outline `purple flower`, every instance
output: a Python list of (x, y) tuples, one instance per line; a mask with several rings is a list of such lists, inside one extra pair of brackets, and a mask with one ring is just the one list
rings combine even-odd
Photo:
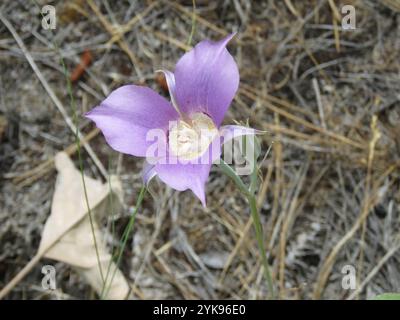
[[(115, 90), (98, 106), (86, 114), (102, 131), (109, 145), (117, 151), (139, 157), (146, 157), (149, 163), (144, 168), (143, 175), (146, 182), (156, 174), (165, 184), (179, 191), (191, 189), (205, 207), (205, 185), (208, 178), (212, 162), (221, 156), (221, 144), (237, 136), (255, 133), (253, 129), (237, 126), (220, 126), (239, 86), (239, 76), (238, 67), (225, 47), (234, 35), (231, 35), (217, 42), (205, 40), (198, 44), (178, 61), (174, 73), (164, 70), (171, 97), (171, 103), (149, 88), (132, 85), (123, 86)], [(149, 132), (163, 133), (162, 143), (158, 142), (158, 149), (154, 157), (149, 156), (149, 151), (154, 145), (154, 141), (149, 136)]]

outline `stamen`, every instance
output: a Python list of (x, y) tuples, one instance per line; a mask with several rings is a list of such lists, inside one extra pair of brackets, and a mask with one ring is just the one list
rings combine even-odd
[(195, 159), (203, 155), (218, 133), (218, 131), (214, 123), (211, 118), (203, 113), (196, 113), (185, 119), (179, 119), (169, 131), (169, 148), (172, 154), (184, 160), (190, 160)]

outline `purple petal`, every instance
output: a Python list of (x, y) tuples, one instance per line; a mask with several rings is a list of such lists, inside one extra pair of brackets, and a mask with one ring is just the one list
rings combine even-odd
[(225, 47), (234, 35), (231, 35), (217, 42), (207, 41), (203, 41), (196, 45), (194, 49), (185, 54), (178, 62), (175, 69), (176, 95), (176, 100), (181, 110), (185, 113), (189, 114), (195, 112), (204, 112), (211, 116), (218, 127), (221, 123), (228, 108), (238, 88), (239, 82), (239, 75), (238, 68), (234, 60)]
[(167, 131), (169, 122), (178, 119), (178, 114), (168, 101), (149, 88), (132, 85), (126, 85), (115, 90), (97, 107), (86, 114), (86, 117), (94, 121), (103, 133), (108, 144), (114, 149), (120, 152), (136, 156), (145, 156), (147, 148), (154, 142), (146, 140), (146, 136), (149, 130), (158, 128)]
[(158, 70), (158, 72), (162, 72), (164, 74), (168, 88), (171, 100), (172, 103), (175, 109), (179, 112), (179, 106), (177, 105), (176, 98), (176, 89), (175, 78), (174, 74), (170, 71), (162, 69), (160, 70)]
[(203, 206), (206, 207), (205, 192), (205, 185), (209, 175), (210, 169), (212, 164), (183, 164), (179, 163), (173, 164), (158, 164), (155, 166), (155, 170), (159, 178), (165, 183), (174, 189), (179, 191), (183, 191), (188, 189), (192, 190), (195, 195), (199, 198)]
[(150, 164), (146, 161), (145, 160), (144, 165), (142, 171), (142, 177), (143, 183), (147, 186), (150, 182), (157, 174), (155, 170), (155, 166), (151, 164)]

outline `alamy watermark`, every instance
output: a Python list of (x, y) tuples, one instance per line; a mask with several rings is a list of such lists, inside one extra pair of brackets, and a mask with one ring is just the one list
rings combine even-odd
[(356, 270), (354, 266), (350, 265), (344, 265), (341, 270), (342, 275), (343, 273), (341, 285), (344, 290), (355, 290), (357, 285)]
[[(198, 132), (186, 130), (174, 135), (171, 134), (172, 130), (166, 131), (159, 129), (151, 129), (146, 132), (146, 160), (150, 165), (179, 164), (183, 165), (190, 164), (207, 164), (218, 163), (221, 159), (229, 165), (234, 165), (235, 170), (238, 175), (249, 175), (253, 172), (257, 158), (256, 150), (258, 141), (255, 135), (256, 131), (252, 129), (239, 127), (232, 129), (226, 129), (222, 128), (218, 131), (211, 133), (209, 129), (199, 130)], [(170, 127), (174, 127), (175, 123), (171, 120)]]
[(350, 5), (346, 5), (342, 6), (341, 11), (342, 15), (341, 26), (343, 30), (355, 30), (356, 28), (356, 11), (354, 6)]
[(56, 270), (54, 266), (50, 265), (44, 265), (41, 271), (44, 275), (41, 282), (43, 290), (56, 290)]
[(46, 5), (41, 8), (41, 14), (42, 18), (41, 23), (43, 29), (47, 30), (51, 29), (52, 30), (56, 29), (57, 20), (56, 15), (56, 10), (54, 6), (50, 5)]

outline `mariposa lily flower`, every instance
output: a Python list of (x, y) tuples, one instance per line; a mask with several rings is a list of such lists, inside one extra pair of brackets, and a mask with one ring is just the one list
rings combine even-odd
[[(199, 43), (190, 51), (183, 55), (176, 65), (174, 73), (164, 70), (171, 98), (171, 103), (149, 88), (135, 85), (125, 85), (115, 90), (98, 106), (86, 114), (101, 130), (110, 146), (117, 151), (130, 155), (147, 158), (151, 164), (146, 165), (143, 174), (145, 182), (156, 175), (165, 183), (174, 189), (181, 191), (191, 189), (205, 207), (205, 185), (209, 175), (212, 162), (220, 157), (222, 144), (235, 137), (255, 133), (253, 129), (236, 125), (220, 126), (239, 86), (239, 70), (233, 58), (226, 49), (227, 43), (232, 39), (233, 34), (221, 40), (216, 42), (206, 40)], [(156, 156), (149, 156), (149, 150), (154, 145), (148, 133), (157, 130), (165, 135), (160, 148)], [(170, 161), (173, 157), (175, 161)]]

